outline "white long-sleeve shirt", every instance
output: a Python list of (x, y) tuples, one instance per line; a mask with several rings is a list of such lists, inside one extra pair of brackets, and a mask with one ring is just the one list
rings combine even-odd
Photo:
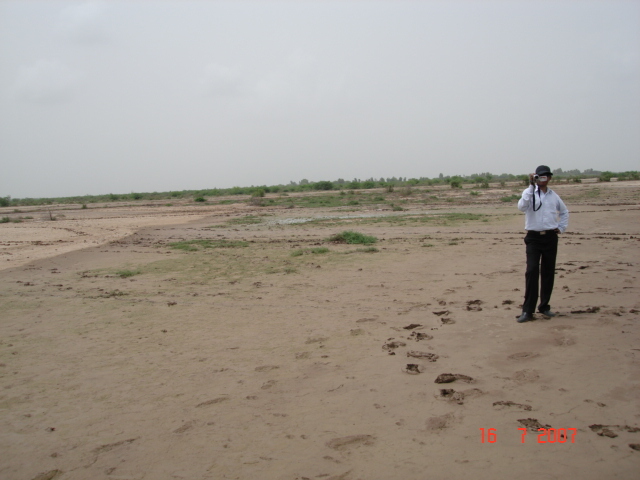
[[(542, 192), (538, 186), (530, 186), (524, 190), (518, 204), (518, 209), (525, 213), (525, 230), (541, 231), (559, 229), (561, 233), (565, 232), (568, 226), (569, 212), (563, 201), (555, 192), (548, 188), (546, 193)], [(536, 211), (533, 210), (533, 197), (535, 194), (535, 205)]]

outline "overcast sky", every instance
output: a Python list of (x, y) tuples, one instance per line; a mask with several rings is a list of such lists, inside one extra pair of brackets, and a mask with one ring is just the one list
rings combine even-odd
[(0, 195), (17, 198), (159, 191), (288, 183), (306, 178), (312, 181), (376, 177), (431, 177), (485, 172), (523, 174), (543, 163), (554, 169), (640, 170), (640, 1), (354, 1), (104, 1), (78, 2), (1, 0), (0, 5)]

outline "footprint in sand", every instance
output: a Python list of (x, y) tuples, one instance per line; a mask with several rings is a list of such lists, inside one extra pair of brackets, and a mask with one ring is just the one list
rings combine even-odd
[(453, 389), (440, 389), (439, 398), (445, 399), (451, 402), (463, 405), (464, 395), (462, 392), (457, 392)]
[(422, 373), (425, 369), (423, 365), (417, 364), (408, 364), (401, 370), (404, 372), (409, 374), (416, 375)]
[(466, 310), (469, 311), (481, 311), (483, 310), (481, 306), (480, 305), (484, 303), (480, 300), (469, 300), (471, 301), (467, 301)]
[(531, 405), (522, 404), (511, 401), (497, 401), (493, 403), (493, 405), (496, 409), (501, 410), (507, 408), (516, 408), (525, 411), (531, 411), (532, 409)]
[(227, 397), (219, 397), (214, 399), (203, 402), (197, 405), (196, 404), (196, 408), (207, 406), (220, 403), (229, 400), (229, 398)]
[(363, 318), (356, 320), (356, 323), (372, 322), (377, 321), (377, 318)]
[(258, 372), (267, 372), (273, 370), (278, 369), (281, 367), (274, 365), (263, 365), (265, 366), (260, 366), (255, 368), (255, 371)]
[(444, 415), (438, 416), (433, 416), (426, 420), (425, 425), (427, 431), (434, 432), (440, 431), (445, 429), (449, 427), (453, 422), (455, 418), (452, 412)]
[(407, 357), (410, 357), (424, 359), (430, 362), (436, 362), (439, 357), (438, 355), (432, 353), (417, 351), (408, 351), (407, 353)]
[(520, 352), (509, 355), (507, 358), (511, 360), (515, 360), (519, 361), (522, 360), (526, 360), (538, 357), (540, 353), (532, 352)]
[(451, 383), (458, 380), (468, 383), (472, 383), (475, 381), (472, 377), (461, 374), (444, 373), (439, 375), (434, 382), (437, 383)]
[(571, 330), (575, 329), (575, 327), (571, 325), (556, 325), (552, 327), (552, 330), (559, 332), (561, 332), (567, 330)]
[(631, 427), (627, 425), (611, 425), (593, 424), (588, 427), (599, 436), (605, 436), (611, 438), (616, 438), (618, 435), (613, 430), (624, 431), (632, 433), (640, 432), (640, 427)]
[(537, 419), (533, 418), (528, 418), (524, 419), (518, 419), (518, 422), (525, 427), (534, 432), (538, 432), (539, 429), (544, 428), (553, 428), (549, 425), (544, 425), (540, 423)]
[(557, 346), (568, 346), (573, 345), (577, 342), (572, 338), (568, 336), (558, 336), (553, 339), (552, 343)]
[(540, 377), (538, 371), (529, 369), (526, 369), (515, 372), (511, 379), (520, 385), (536, 382)]
[(417, 341), (426, 340), (424, 339), (429, 340), (433, 339), (433, 336), (429, 335), (428, 334), (414, 331), (413, 333), (412, 331), (411, 337), (415, 339)]
[(464, 403), (464, 399), (477, 397), (483, 395), (484, 393), (482, 390), (475, 388), (462, 391), (456, 391), (453, 389), (441, 389), (438, 397), (436, 398), (444, 399), (457, 404), (461, 405)]
[(328, 340), (328, 337), (323, 337), (318, 336), (314, 337), (310, 337), (305, 343), (305, 344), (322, 343)]
[(572, 314), (591, 313), (596, 313), (600, 311), (600, 307), (596, 307), (598, 306), (594, 307), (589, 307), (583, 310), (572, 310), (571, 312)]
[(415, 329), (423, 326), (420, 324), (410, 324), (410, 325), (403, 327), (402, 328), (406, 330), (410, 330)]
[(357, 447), (362, 445), (367, 446), (372, 446), (375, 442), (375, 437), (371, 435), (366, 435), (362, 434), (360, 435), (354, 435), (336, 438), (329, 441), (326, 445), (330, 448), (341, 451), (344, 451), (354, 447)]
[(272, 388), (277, 382), (274, 380), (270, 380), (266, 382), (260, 388), (264, 390)]
[(62, 470), (55, 469), (57, 470), (53, 470), (41, 473), (35, 476), (32, 480), (53, 480), (64, 472), (60, 471)]
[(385, 344), (381, 347), (385, 350), (389, 350), (391, 351), (398, 348), (407, 346), (406, 345), (406, 343), (398, 341), (391, 341)]
[(191, 420), (191, 421), (185, 423), (181, 426), (172, 431), (175, 434), (181, 434), (189, 430), (195, 426), (196, 425), (196, 421), (195, 420)]

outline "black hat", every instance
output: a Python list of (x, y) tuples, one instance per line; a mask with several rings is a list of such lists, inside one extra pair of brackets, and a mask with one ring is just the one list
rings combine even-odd
[(541, 166), (538, 166), (535, 173), (537, 174), (535, 175), (553, 175), (549, 167), (544, 165), (539, 165)]

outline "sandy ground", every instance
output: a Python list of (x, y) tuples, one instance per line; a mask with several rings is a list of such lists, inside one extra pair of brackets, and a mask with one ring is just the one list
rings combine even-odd
[[(468, 191), (439, 193), (442, 200), (426, 206), (410, 199), (401, 213), (382, 206), (345, 209), (283, 209), (240, 205), (71, 208), (53, 223), (35, 209), (30, 221), (0, 224), (0, 479), (265, 479), (386, 480), (531, 478), (636, 479), (640, 470), (640, 286), (640, 182), (556, 186), (571, 210), (569, 232), (561, 238), (552, 308), (562, 315), (517, 325), (524, 284), (523, 217), (512, 203), (501, 202), (488, 190), (473, 198)], [(347, 228), (378, 237), (374, 252), (361, 245), (332, 244), (326, 238)], [(209, 248), (175, 249), (171, 242), (209, 239)], [(450, 213), (476, 213), (472, 219)]]

